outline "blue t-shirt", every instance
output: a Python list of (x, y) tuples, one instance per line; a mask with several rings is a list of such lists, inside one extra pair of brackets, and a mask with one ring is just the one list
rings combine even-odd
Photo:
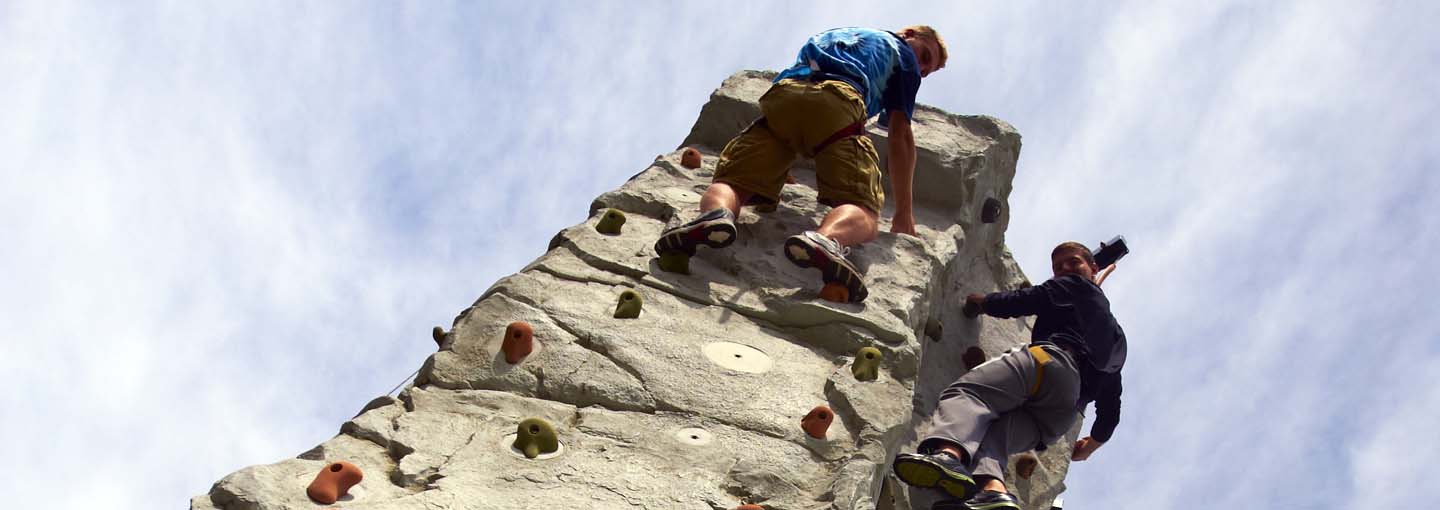
[(867, 119), (881, 113), (888, 120), (889, 111), (903, 111), (908, 119), (913, 117), (915, 98), (921, 79), (920, 71), (916, 56), (908, 44), (895, 33), (865, 28), (837, 28), (812, 36), (801, 49), (793, 66), (779, 74), (775, 80), (794, 79), (838, 79), (853, 85), (865, 100)]

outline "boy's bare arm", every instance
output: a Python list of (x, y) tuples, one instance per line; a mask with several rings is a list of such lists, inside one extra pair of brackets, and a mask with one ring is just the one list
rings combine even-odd
[(891, 111), (888, 120), (889, 131), (888, 170), (890, 176), (892, 192), (895, 196), (895, 211), (892, 221), (891, 232), (916, 235), (912, 204), (912, 192), (913, 178), (916, 156), (913, 135), (909, 118), (901, 111)]

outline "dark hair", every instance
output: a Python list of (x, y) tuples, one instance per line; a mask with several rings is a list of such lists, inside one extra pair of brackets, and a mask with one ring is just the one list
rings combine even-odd
[(1097, 265), (1092, 252), (1088, 247), (1081, 243), (1074, 241), (1067, 241), (1058, 245), (1052, 250), (1051, 259), (1053, 261), (1055, 257), (1063, 253), (1074, 251), (1078, 252), (1086, 262), (1093, 266)]

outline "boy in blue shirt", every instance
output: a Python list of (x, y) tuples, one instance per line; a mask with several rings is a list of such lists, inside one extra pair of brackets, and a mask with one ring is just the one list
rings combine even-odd
[(840, 28), (814, 35), (801, 49), (794, 65), (779, 74), (759, 102), (762, 116), (723, 148), (712, 183), (700, 202), (700, 218), (664, 232), (654, 247), (660, 256), (693, 255), (700, 244), (718, 249), (732, 244), (737, 234), (734, 221), (742, 205), (777, 203), (791, 163), (798, 155), (815, 159), (820, 202), (832, 207), (817, 230), (789, 237), (784, 244), (784, 255), (800, 268), (817, 267), (825, 284), (842, 286), (844, 301), (859, 303), (868, 295), (861, 272), (845, 258), (850, 247), (876, 239), (884, 200), (877, 151), (862, 129), (868, 118), (881, 115), (889, 130), (889, 173), (896, 202), (891, 232), (916, 235), (911, 201), (916, 149), (910, 125), (920, 79), (943, 67), (948, 56), (945, 44), (931, 27), (916, 24), (895, 33), (864, 28)]

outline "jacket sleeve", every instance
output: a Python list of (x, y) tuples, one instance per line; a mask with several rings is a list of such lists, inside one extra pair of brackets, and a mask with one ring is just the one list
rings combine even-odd
[(983, 310), (985, 314), (1002, 318), (1011, 318), (1023, 316), (1035, 315), (1050, 308), (1051, 304), (1050, 292), (1055, 285), (1054, 279), (1040, 285), (1011, 291), (992, 293), (985, 296)]
[(1121, 405), (1122, 380), (1120, 371), (1107, 375), (1095, 402), (1096, 419), (1091, 428), (1090, 436), (1094, 439), (1103, 443), (1109, 441), (1119, 421)]

